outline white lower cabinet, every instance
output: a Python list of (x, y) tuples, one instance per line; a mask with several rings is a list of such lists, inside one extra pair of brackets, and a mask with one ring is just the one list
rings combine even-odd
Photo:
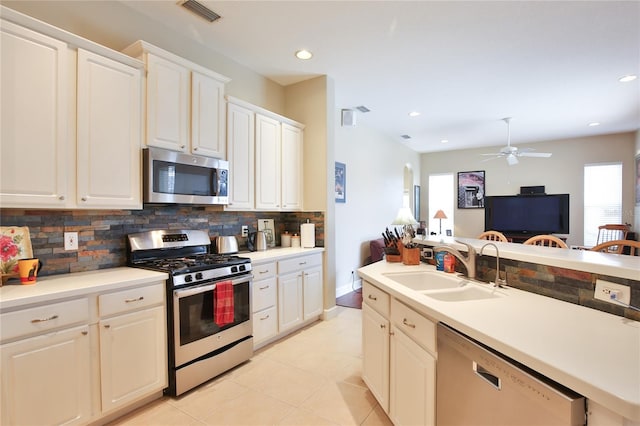
[(21, 340), (0, 346), (2, 357), (2, 425), (86, 424), (91, 416), (91, 399), (90, 340), (88, 324)]
[(435, 425), (435, 411), (436, 323), (410, 308), (364, 280), (363, 290), (363, 379), (382, 407), (395, 425)]
[(323, 287), (322, 256), (321, 252), (308, 255), (296, 256), (275, 261), (252, 265), (254, 277), (252, 292), (252, 310), (254, 349), (263, 346), (319, 318), (323, 311)]
[[(125, 412), (128, 406), (162, 391), (167, 385), (165, 290), (164, 280), (152, 284), (140, 285), (108, 293), (92, 294), (65, 301), (54, 300), (42, 305), (1, 313), (0, 347), (1, 421), (2, 425), (87, 424), (116, 413)], [(99, 363), (94, 357), (99, 354)]]

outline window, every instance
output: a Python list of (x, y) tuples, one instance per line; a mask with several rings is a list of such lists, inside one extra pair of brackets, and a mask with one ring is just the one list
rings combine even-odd
[[(429, 175), (429, 185), (428, 204), (429, 208), (428, 219), (428, 229), (429, 233), (435, 232), (436, 234), (440, 234), (440, 223), (442, 223), (442, 234), (446, 234), (446, 230), (451, 230), (453, 233), (454, 225), (454, 203), (455, 195), (454, 174), (438, 174), (436, 175)], [(433, 219), (438, 210), (442, 210), (446, 214), (446, 219)]]
[(596, 245), (598, 230), (598, 226), (611, 223), (616, 224), (622, 223), (622, 163), (603, 163), (599, 164), (587, 164), (584, 168), (584, 245), (590, 247)]

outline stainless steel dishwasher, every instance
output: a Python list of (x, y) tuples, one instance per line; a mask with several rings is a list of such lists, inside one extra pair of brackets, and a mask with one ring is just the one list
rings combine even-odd
[(439, 324), (437, 332), (437, 393), (436, 417), (438, 426), (461, 425), (467, 426), (492, 425), (538, 425), (542, 426), (565, 425), (582, 425), (586, 424), (585, 409), (585, 398), (538, 374), (473, 340), (445, 325)]

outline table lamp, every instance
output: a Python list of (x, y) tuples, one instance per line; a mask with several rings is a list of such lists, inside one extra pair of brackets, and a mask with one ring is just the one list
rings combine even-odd
[(392, 223), (392, 225), (403, 225), (403, 244), (407, 245), (411, 243), (411, 239), (415, 236), (413, 225), (417, 225), (418, 223), (412, 214), (410, 209), (407, 207), (401, 207), (396, 217)]
[(440, 209), (441, 210), (437, 210), (436, 214), (434, 216), (435, 219), (439, 219), (440, 227), (439, 234), (442, 235), (442, 219), (447, 219), (447, 217), (445, 213)]

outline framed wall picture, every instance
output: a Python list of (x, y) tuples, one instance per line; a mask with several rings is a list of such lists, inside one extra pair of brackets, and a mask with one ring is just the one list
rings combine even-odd
[(480, 208), (484, 208), (485, 186), (485, 171), (472, 171), (468, 172), (458, 172), (458, 208), (465, 209)]
[(346, 165), (343, 163), (335, 162), (335, 203), (346, 203)]

